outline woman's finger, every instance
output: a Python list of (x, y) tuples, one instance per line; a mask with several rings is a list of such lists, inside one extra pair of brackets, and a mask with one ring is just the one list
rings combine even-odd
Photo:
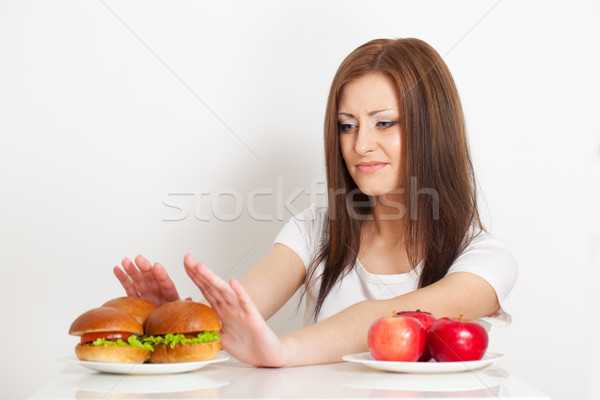
[(165, 269), (161, 264), (155, 263), (152, 271), (154, 279), (158, 286), (163, 298), (167, 301), (174, 301), (180, 299), (178, 292), (173, 282), (170, 278)]
[(211, 287), (207, 280), (201, 276), (198, 272), (198, 268), (196, 267), (198, 263), (188, 252), (184, 258), (184, 265), (186, 272), (188, 275), (200, 289), (206, 291)]
[(139, 297), (139, 294), (134, 284), (126, 273), (122, 269), (116, 266), (112, 269), (115, 275), (125, 290), (127, 295), (133, 297)]
[(147, 294), (148, 290), (142, 274), (138, 269), (127, 257), (122, 260), (122, 264), (125, 271), (129, 276), (136, 288), (140, 296), (143, 297)]
[(222, 303), (221, 303), (208, 291), (203, 288), (199, 288), (204, 298), (209, 304), (217, 314), (220, 314), (220, 308)]
[(206, 285), (204, 281), (200, 278), (196, 271), (195, 264), (192, 264), (190, 259), (186, 256), (184, 259), (184, 267), (189, 277), (200, 290), (205, 298), (208, 300), (206, 292)]
[(218, 305), (226, 303), (220, 292), (214, 286), (214, 285), (203, 276), (200, 271), (200, 267), (201, 263), (193, 265), (186, 264), (185, 267), (186, 271), (190, 277), (198, 287), (201, 291), (207, 300), (212, 306), (215, 302)]
[[(214, 310), (218, 313), (219, 307), (219, 301), (213, 296), (204, 282), (195, 275), (195, 272), (191, 271), (188, 271), (188, 274), (192, 280), (196, 285), (198, 287), (204, 298)], [(187, 271), (188, 266), (185, 270)]]
[(230, 280), (230, 285), (233, 290), (236, 294), (239, 300), (239, 303), (243, 311), (248, 313), (253, 312), (257, 312), (256, 306), (243, 286), (234, 276)]
[(135, 259), (135, 263), (140, 271), (147, 287), (155, 296), (160, 297), (161, 293), (161, 290), (156, 280), (152, 271), (152, 265), (144, 256), (138, 255)]
[(210, 286), (211, 293), (216, 291), (220, 297), (225, 302), (230, 306), (236, 307), (239, 304), (236, 294), (226, 281), (212, 272), (207, 266), (200, 262), (196, 266), (200, 276), (206, 280)]
[(197, 279), (201, 284), (203, 289), (203, 293), (207, 294), (215, 300), (219, 305), (223, 305), (228, 304), (222, 293), (215, 285), (215, 284), (205, 277), (202, 273), (202, 263), (198, 263), (192, 267), (192, 271), (194, 271)]
[(190, 253), (186, 253), (186, 254), (184, 257), (184, 265), (193, 265), (197, 264), (197, 262)]

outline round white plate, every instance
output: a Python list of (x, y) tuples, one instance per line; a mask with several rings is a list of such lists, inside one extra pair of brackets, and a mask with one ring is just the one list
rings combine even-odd
[(440, 373), (468, 371), (483, 368), (503, 357), (503, 355), (498, 353), (486, 353), (481, 360), (461, 362), (438, 362), (434, 361), (424, 362), (403, 362), (381, 361), (374, 360), (372, 356), (369, 352), (353, 354), (344, 356), (343, 360), (350, 362), (359, 363), (375, 369), (394, 372), (419, 373)]
[(228, 356), (219, 354), (214, 359), (206, 361), (179, 363), (152, 364), (148, 363), (139, 364), (121, 363), (111, 363), (82, 361), (74, 358), (73, 362), (90, 369), (101, 372), (116, 374), (139, 375), (173, 374), (193, 371), (210, 364), (221, 362), (228, 360)]

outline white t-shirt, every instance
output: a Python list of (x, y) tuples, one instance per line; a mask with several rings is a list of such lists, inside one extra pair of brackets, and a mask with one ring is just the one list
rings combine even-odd
[[(448, 273), (467, 272), (475, 274), (483, 278), (495, 289), (501, 308), (494, 316), (481, 318), (479, 321), (488, 329), (492, 326), (505, 327), (510, 324), (511, 318), (508, 312), (508, 296), (517, 279), (517, 267), (515, 259), (506, 244), (482, 231), (469, 244), (450, 267)], [(336, 283), (326, 298), (318, 316), (318, 321), (325, 319), (360, 301), (376, 299), (389, 299), (418, 289), (418, 283), (424, 262), (419, 263), (416, 268), (407, 273), (397, 274), (374, 274), (367, 271), (357, 259), (353, 268)], [(307, 269), (319, 249), (327, 214), (327, 208), (313, 205), (290, 219), (273, 242), (284, 244), (298, 254)], [(306, 305), (303, 324), (308, 325), (312, 323), (320, 282), (310, 285), (305, 297)], [(325, 263), (320, 263), (314, 276), (319, 277)]]

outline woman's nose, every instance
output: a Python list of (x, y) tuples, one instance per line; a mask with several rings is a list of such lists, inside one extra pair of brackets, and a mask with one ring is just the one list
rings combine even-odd
[(376, 141), (376, 137), (374, 129), (366, 124), (361, 124), (359, 128), (357, 139), (355, 145), (355, 150), (357, 153), (362, 155), (374, 150), (377, 146)]

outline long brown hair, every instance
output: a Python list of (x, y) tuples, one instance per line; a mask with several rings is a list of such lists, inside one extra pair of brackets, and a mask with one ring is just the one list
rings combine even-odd
[(367, 74), (377, 73), (386, 75), (395, 84), (401, 117), (403, 175), (402, 180), (407, 213), (404, 236), (407, 253), (412, 268), (416, 268), (422, 256), (424, 264), (418, 286), (425, 287), (443, 278), (451, 265), (471, 239), (466, 237), (472, 224), (483, 230), (477, 207), (476, 184), (470, 157), (462, 108), (452, 76), (440, 55), (429, 44), (417, 39), (377, 39), (360, 46), (347, 56), (338, 69), (332, 83), (328, 99), (324, 124), (326, 175), (328, 190), (328, 217), (324, 227), (324, 239), (316, 256), (312, 261), (306, 279), (306, 288), (311, 283), (319, 264), (324, 263), (314, 315), (316, 320), (326, 297), (338, 280), (354, 266), (361, 244), (361, 228), (365, 215), (370, 212), (369, 197), (360, 191), (347, 169), (339, 145), (338, 104), (341, 90), (345, 84)]

